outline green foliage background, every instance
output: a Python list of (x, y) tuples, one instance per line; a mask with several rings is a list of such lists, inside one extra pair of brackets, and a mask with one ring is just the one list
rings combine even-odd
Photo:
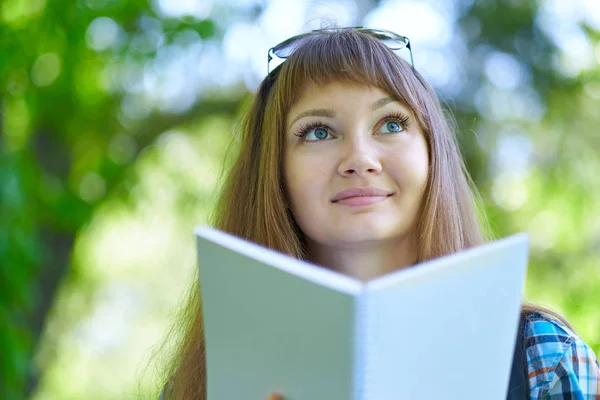
[[(193, 270), (192, 227), (208, 220), (226, 151), (248, 92), (240, 82), (205, 89), (185, 110), (166, 110), (126, 89), (127, 76), (138, 73), (159, 56), (161, 48), (183, 44), (186, 37), (219, 47), (226, 36), (228, 23), (240, 19), (256, 25), (266, 3), (242, 11), (216, 1), (210, 14), (203, 17), (167, 17), (146, 1), (92, 0), (4, 0), (0, 5), (0, 399), (126, 398), (154, 391), (153, 375), (138, 378), (148, 355), (170, 321)], [(550, 2), (490, 1), (468, 3), (455, 28), (463, 33), (464, 71), (468, 84), (446, 101), (453, 110), (461, 131), (460, 139), (469, 169), (482, 193), (496, 237), (527, 230), (532, 238), (532, 254), (526, 296), (565, 314), (596, 352), (600, 352), (600, 319), (598, 290), (600, 286), (600, 135), (596, 132), (600, 122), (600, 32), (582, 19), (575, 24), (591, 47), (592, 62), (581, 68), (535, 22)], [(540, 120), (518, 113), (529, 108), (517, 97), (529, 89), (494, 87), (485, 71), (485, 57), (495, 51), (510, 55), (525, 67), (536, 102), (542, 109)], [(90, 48), (90, 24), (100, 17), (112, 19), (120, 29), (118, 43), (101, 50)], [(515, 170), (502, 167), (515, 151), (526, 149), (527, 163)], [(160, 24), (161, 41), (152, 41), (147, 26)], [(363, 16), (379, 4), (360, 2)], [(496, 107), (509, 104), (513, 111), (498, 114)], [(126, 112), (134, 104), (138, 113)], [(396, 31), (404, 33), (400, 22)]]

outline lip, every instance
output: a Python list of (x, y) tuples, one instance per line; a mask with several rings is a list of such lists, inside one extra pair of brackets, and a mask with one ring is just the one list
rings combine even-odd
[(387, 190), (377, 188), (367, 187), (364, 188), (356, 187), (354, 188), (346, 189), (336, 194), (331, 200), (334, 204), (335, 203), (341, 200), (345, 200), (350, 198), (369, 197), (379, 197), (377, 198), (388, 197), (394, 193)]

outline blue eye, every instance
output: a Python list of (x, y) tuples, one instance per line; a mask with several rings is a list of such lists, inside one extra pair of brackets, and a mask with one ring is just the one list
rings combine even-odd
[(326, 128), (321, 127), (311, 129), (306, 132), (303, 136), (303, 139), (307, 141), (320, 141), (328, 139), (330, 135)]
[(394, 119), (393, 119), (386, 122), (382, 125), (380, 129), (380, 133), (398, 133), (403, 131), (404, 129), (403, 125), (401, 123)]

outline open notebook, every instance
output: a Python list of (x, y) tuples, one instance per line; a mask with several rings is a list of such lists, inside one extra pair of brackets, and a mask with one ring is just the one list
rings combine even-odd
[(520, 234), (427, 262), (365, 282), (272, 251), (208, 227), (200, 227), (196, 231), (207, 361), (207, 392), (209, 400), (263, 400), (273, 391), (281, 392), (287, 400), (429, 400), (505, 399), (507, 391), (528, 256), (528, 240), (526, 234)]

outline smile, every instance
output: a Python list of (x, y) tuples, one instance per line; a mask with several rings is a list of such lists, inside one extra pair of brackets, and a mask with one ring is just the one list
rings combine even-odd
[(392, 195), (384, 195), (386, 196), (378, 195), (372, 196), (363, 196), (349, 197), (335, 201), (334, 203), (337, 204), (352, 207), (357, 207), (366, 206), (378, 203), (383, 201)]

